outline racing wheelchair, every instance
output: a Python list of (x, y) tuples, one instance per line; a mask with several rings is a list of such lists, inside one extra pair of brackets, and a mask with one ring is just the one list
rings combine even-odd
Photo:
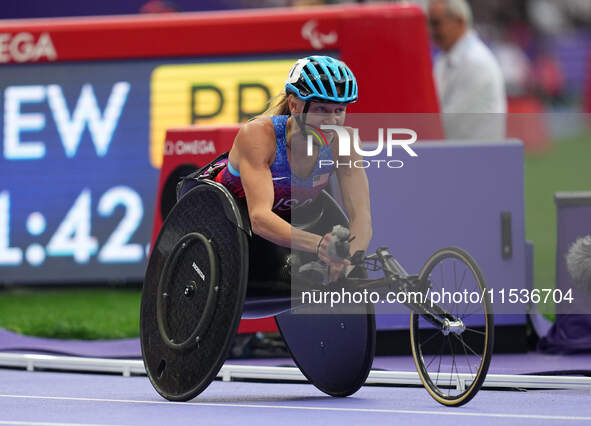
[[(490, 363), (494, 331), (492, 310), (484, 277), (474, 259), (463, 250), (452, 247), (439, 250), (430, 257), (417, 275), (409, 275), (384, 246), (369, 255), (359, 251), (349, 258), (357, 272), (328, 285), (305, 267), (316, 261), (307, 254), (298, 254), (263, 239), (251, 232), (247, 207), (223, 186), (211, 180), (195, 178), (166, 218), (149, 258), (142, 294), (140, 321), (140, 337), (143, 360), (152, 385), (161, 396), (171, 401), (187, 401), (201, 393), (215, 378), (226, 358), (241, 319), (274, 316), (279, 330), (296, 364), (308, 380), (323, 392), (333, 396), (348, 396), (357, 391), (367, 379), (374, 358), (376, 335), (374, 303), (341, 303), (329, 306), (300, 303), (299, 294), (305, 290), (314, 292), (342, 290), (354, 295), (373, 290), (381, 296), (393, 295), (410, 309), (410, 337), (412, 353), (421, 381), (434, 399), (447, 406), (458, 406), (466, 403), (478, 392), (483, 383)], [(292, 225), (322, 235), (337, 226), (347, 226), (347, 217), (333, 197), (324, 191), (308, 207), (305, 214), (292, 215)], [(434, 296), (444, 294), (446, 288), (461, 292), (467, 290), (481, 297), (457, 304), (452, 298), (436, 303)], [(347, 251), (347, 232), (343, 232), (339, 250)]]

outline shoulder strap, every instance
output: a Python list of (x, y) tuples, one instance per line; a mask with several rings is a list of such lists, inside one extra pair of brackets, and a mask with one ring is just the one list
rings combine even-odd
[[(196, 182), (195, 181), (199, 179), (204, 172), (205, 172), (215, 164), (220, 161), (228, 158), (229, 152), (228, 151), (221, 154), (213, 160), (207, 164), (195, 171), (187, 175), (180, 178), (176, 188), (177, 200), (181, 198), (181, 196), (194, 186)], [(192, 181), (194, 182), (187, 185), (185, 184)]]
[(227, 159), (229, 155), (229, 151), (226, 151), (207, 164), (196, 171), (183, 178), (196, 178), (198, 177), (205, 171), (210, 167), (216, 163), (222, 160)]

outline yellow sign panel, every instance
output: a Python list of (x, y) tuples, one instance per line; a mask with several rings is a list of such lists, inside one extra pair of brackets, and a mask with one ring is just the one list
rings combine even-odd
[(151, 80), (150, 141), (150, 156), (152, 165), (157, 168), (161, 168), (165, 135), (167, 128), (196, 124), (229, 124), (243, 122), (265, 110), (269, 99), (277, 95), (283, 90), (287, 74), (294, 60), (211, 63), (182, 65), (165, 65), (158, 67), (153, 71)]

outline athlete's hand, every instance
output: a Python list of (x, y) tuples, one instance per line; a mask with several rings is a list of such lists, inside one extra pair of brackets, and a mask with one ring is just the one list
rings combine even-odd
[(328, 248), (329, 244), (334, 241), (336, 237), (333, 232), (325, 234), (319, 242), (317, 250), (318, 258), (329, 267), (329, 282), (332, 282), (336, 280), (345, 272), (349, 272), (350, 261), (342, 257), (336, 256)]

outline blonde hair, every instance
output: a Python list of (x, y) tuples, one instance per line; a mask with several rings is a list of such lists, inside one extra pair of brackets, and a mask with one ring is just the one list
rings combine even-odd
[(263, 113), (255, 117), (256, 118), (268, 116), (283, 115), (290, 115), (291, 113), (289, 108), (288, 99), (289, 95), (284, 91), (278, 95), (272, 98), (268, 101), (267, 108)]

